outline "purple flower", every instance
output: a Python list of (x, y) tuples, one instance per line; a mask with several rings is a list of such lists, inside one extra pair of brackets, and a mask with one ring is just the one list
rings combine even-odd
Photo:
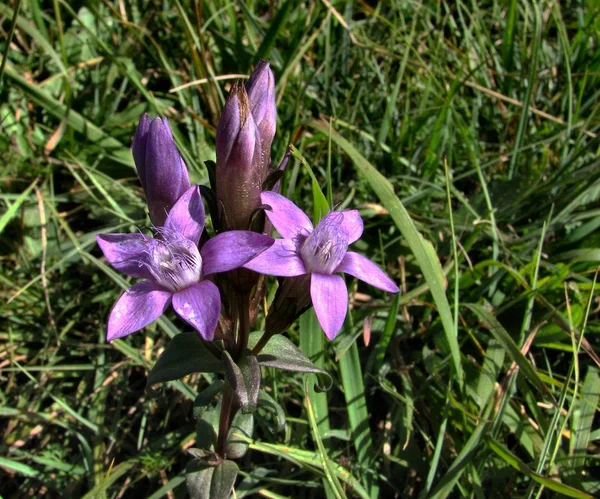
[(340, 272), (347, 273), (371, 285), (392, 293), (398, 292), (399, 288), (380, 268), (365, 257), (357, 253), (348, 251), (348, 245), (359, 239), (363, 231), (363, 223), (357, 210), (351, 210), (329, 213), (314, 227), (309, 218), (298, 207), (285, 197), (273, 192), (262, 192), (261, 197), (262, 203), (271, 206), (272, 211), (266, 211), (268, 217), (283, 238), (276, 240), (270, 248), (248, 263), (244, 267), (264, 274), (285, 277), (289, 277), (310, 274), (310, 293), (317, 317), (327, 337), (332, 341), (340, 331), (346, 316), (348, 303), (348, 295), (344, 279), (333, 273)]
[(272, 245), (274, 240), (270, 237), (248, 231), (230, 231), (222, 233), (209, 240), (199, 249), (198, 245), (204, 226), (205, 213), (198, 186), (193, 186), (185, 192), (169, 212), (163, 227), (158, 229), (159, 238), (154, 238), (141, 234), (101, 234), (97, 236), (97, 241), (107, 260), (116, 269), (127, 275), (145, 279), (124, 292), (114, 305), (109, 315), (107, 337), (108, 342), (126, 336), (145, 327), (161, 316), (172, 302), (175, 312), (194, 327), (206, 341), (212, 341), (220, 314), (221, 302), (219, 290), (213, 282), (205, 278), (211, 274), (225, 272), (239, 267), (253, 258)]
[(176, 147), (168, 122), (166, 118), (156, 118), (152, 120), (145, 113), (140, 120), (132, 145), (132, 152), (140, 180), (145, 193), (149, 209), (150, 218), (153, 224), (158, 227), (163, 225), (171, 208), (176, 202), (190, 187), (187, 169)]

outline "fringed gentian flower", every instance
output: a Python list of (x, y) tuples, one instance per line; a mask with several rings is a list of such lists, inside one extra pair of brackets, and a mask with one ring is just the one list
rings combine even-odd
[(272, 211), (266, 211), (268, 217), (283, 239), (277, 239), (270, 248), (248, 263), (244, 267), (264, 274), (285, 277), (290, 277), (310, 274), (310, 294), (317, 317), (325, 333), (330, 340), (334, 339), (341, 329), (347, 312), (348, 300), (348, 292), (343, 278), (335, 273), (340, 272), (347, 273), (369, 284), (388, 292), (395, 293), (400, 289), (380, 268), (365, 257), (357, 253), (348, 251), (348, 245), (359, 239), (363, 231), (363, 223), (357, 210), (349, 210), (329, 213), (314, 227), (307, 215), (288, 199), (274, 192), (262, 192), (261, 197), (262, 203), (271, 207)]
[(97, 236), (97, 241), (109, 263), (116, 269), (129, 276), (145, 279), (124, 292), (114, 305), (109, 315), (107, 337), (108, 342), (126, 336), (145, 327), (161, 316), (172, 302), (176, 313), (194, 327), (206, 341), (212, 341), (221, 310), (221, 302), (219, 290), (213, 282), (206, 278), (212, 274), (226, 272), (239, 267), (273, 245), (274, 238), (248, 231), (230, 231), (222, 233), (209, 240), (199, 250), (198, 245), (204, 226), (205, 212), (198, 187), (194, 186), (186, 191), (170, 211), (162, 228), (157, 228), (159, 237), (154, 238), (141, 234), (101, 234)]
[(163, 225), (171, 208), (176, 202), (190, 187), (188, 172), (175, 144), (167, 119), (158, 117), (152, 120), (145, 113), (140, 120), (132, 145), (132, 151), (138, 174), (145, 193), (149, 209), (150, 218), (154, 226), (159, 227)]

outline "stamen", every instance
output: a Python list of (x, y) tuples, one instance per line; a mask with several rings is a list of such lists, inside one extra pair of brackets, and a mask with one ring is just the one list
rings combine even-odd
[(305, 239), (300, 248), (300, 252), (306, 267), (309, 272), (315, 272), (327, 274), (333, 273), (343, 258), (347, 251), (348, 245), (348, 236), (341, 226), (343, 220), (343, 216), (340, 212), (339, 214), (332, 214), (324, 218)]
[(150, 262), (150, 270), (157, 283), (172, 291), (178, 291), (186, 288), (200, 281), (202, 276), (202, 260), (196, 244), (174, 231), (163, 228), (156, 228), (157, 232), (162, 235), (162, 239), (155, 239)]

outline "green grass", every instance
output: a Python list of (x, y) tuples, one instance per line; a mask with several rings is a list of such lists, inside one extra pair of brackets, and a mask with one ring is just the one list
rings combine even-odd
[[(249, 453), (241, 461), (236, 497), (259, 493), (266, 497), (389, 497), (590, 496), (600, 494), (598, 405), (600, 397), (598, 287), (600, 207), (600, 11), (595, 2), (438, 1), (225, 1), (47, 2), (33, 1), (0, 3), (3, 36), (0, 99), (0, 429), (0, 496), (5, 497), (185, 497), (186, 448), (194, 446), (193, 398), (213, 377), (197, 373), (154, 393), (145, 391), (146, 375), (172, 336), (188, 328), (170, 312), (145, 332), (108, 345), (104, 340), (107, 312), (127, 282), (104, 262), (93, 238), (99, 232), (126, 232), (150, 225), (128, 147), (142, 111), (168, 115), (194, 182), (207, 183), (205, 161), (213, 159), (216, 124), (233, 74), (248, 74), (260, 56), (269, 59), (276, 76), (279, 118), (273, 154), (279, 162), (291, 142), (297, 149), (289, 163), (282, 191), (317, 218), (325, 205), (359, 208), (365, 221), (365, 236), (353, 247), (384, 267), (403, 288), (399, 300), (348, 278), (352, 313), (335, 343), (324, 341), (310, 312), (288, 331), (291, 339), (334, 377), (334, 387), (323, 396), (300, 376), (266, 369), (264, 385), (285, 410), (286, 426), (277, 433), (276, 410), (259, 409)], [(370, 342), (366, 346), (362, 328), (370, 322)]]

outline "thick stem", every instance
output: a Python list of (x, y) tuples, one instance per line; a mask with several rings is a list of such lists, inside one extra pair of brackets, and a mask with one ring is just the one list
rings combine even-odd
[(217, 446), (217, 453), (222, 459), (226, 459), (226, 451), (229, 429), (232, 418), (233, 392), (231, 386), (226, 380), (223, 389), (223, 396), (220, 414), (219, 425), (219, 430)]

